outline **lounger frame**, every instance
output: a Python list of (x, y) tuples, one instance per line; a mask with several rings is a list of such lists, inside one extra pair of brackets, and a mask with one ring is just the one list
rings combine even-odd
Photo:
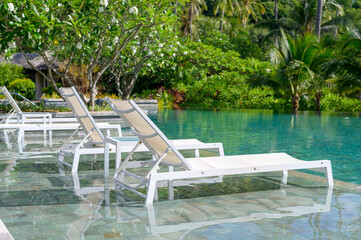
[[(82, 155), (95, 154), (104, 154), (104, 137), (98, 126), (74, 87), (69, 88), (61, 88), (59, 89), (62, 96), (64, 98), (80, 125), (67, 140), (63, 144), (58, 151), (59, 157), (57, 162), (71, 167), (72, 173), (77, 173), (81, 154)], [(71, 141), (76, 134), (81, 128), (85, 132), (85, 136), (79, 143), (75, 144), (70, 144)], [(120, 138), (122, 136), (121, 129), (121, 125), (110, 125), (117, 129), (117, 133)], [(72, 156), (73, 160), (72, 164), (65, 162), (64, 158), (68, 156)], [(85, 121), (89, 121), (86, 123), (92, 125), (90, 126), (86, 125)], [(82, 109), (77, 109), (76, 105), (81, 108)], [(107, 135), (110, 135), (109, 131)]]
[[(145, 198), (145, 205), (152, 205), (157, 187), (157, 182), (162, 181), (167, 181), (171, 184), (173, 180), (200, 178), (230, 175), (238, 175), (243, 174), (267, 172), (282, 171), (284, 175), (283, 181), (286, 185), (287, 181), (288, 170), (308, 169), (325, 173), (328, 186), (333, 186), (333, 181), (331, 163), (329, 160), (312, 161), (302, 161), (296, 163), (275, 165), (257, 166), (255, 167), (251, 166), (247, 167), (216, 169), (195, 170), (171, 143), (168, 139), (159, 129), (137, 105), (132, 99), (128, 101), (132, 108), (128, 109), (118, 109), (116, 110), (128, 124), (132, 126), (133, 133), (140, 138), (139, 142), (130, 153), (114, 174), (114, 180), (121, 186), (144, 198)], [(145, 177), (138, 176), (133, 173), (126, 171), (127, 166), (132, 155), (140, 145), (142, 143), (148, 147), (155, 157), (155, 159), (150, 170)], [(147, 122), (154, 131), (154, 133), (145, 135), (138, 132), (134, 125), (126, 116), (126, 114), (130, 114), (134, 112), (138, 113), (140, 117)], [(159, 137), (168, 146), (161, 155), (153, 145), (148, 142), (148, 139), (154, 138)], [(173, 157), (176, 156), (181, 163), (172, 165), (164, 160), (170, 152), (174, 152)], [(139, 180), (139, 184), (128, 184), (124, 182), (125, 174)], [(158, 167), (161, 163), (169, 166), (169, 172), (157, 172)], [(141, 187), (147, 187), (147, 191), (146, 195), (140, 192), (136, 189)], [(183, 166), (185, 170), (173, 171), (173, 166)], [(280, 155), (284, 155), (286, 153), (275, 153)], [(111, 108), (115, 108), (114, 104)]]

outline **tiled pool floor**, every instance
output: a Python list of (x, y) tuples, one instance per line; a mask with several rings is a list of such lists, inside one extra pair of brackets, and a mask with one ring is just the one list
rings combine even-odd
[[(159, 192), (160, 201), (147, 208), (142, 207), (141, 202), (128, 201), (125, 205), (123, 196), (113, 190), (114, 184), (104, 185), (101, 155), (94, 158), (84, 158), (78, 175), (71, 175), (68, 170), (64, 173), (56, 165), (57, 154), (30, 154), (19, 156), (16, 145), (7, 150), (4, 143), (0, 143), (0, 217), (15, 239), (187, 239), (337, 239), (361, 239), (361, 189), (349, 189), (341, 185), (336, 186), (332, 189), (325, 187), (324, 183), (299, 177), (299, 175), (290, 175), (288, 185), (281, 185), (281, 175), (277, 173), (224, 178), (222, 182), (213, 184), (199, 184), (176, 189), (175, 195), (177, 200), (171, 201), (165, 200), (166, 190), (161, 188)], [(32, 140), (27, 150), (41, 151), (41, 143)], [(54, 136), (54, 149), (61, 142), (63, 135)]]

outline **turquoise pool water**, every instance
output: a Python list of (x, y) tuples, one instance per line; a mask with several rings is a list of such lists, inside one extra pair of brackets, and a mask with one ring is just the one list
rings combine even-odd
[(305, 160), (311, 160), (330, 159), (332, 163), (334, 178), (340, 180), (357, 184), (361, 184), (361, 114), (327, 113), (301, 112), (297, 114), (274, 113), (268, 110), (245, 110), (213, 111), (191, 110), (162, 110), (157, 114), (149, 114), (152, 119), (165, 133), (170, 138), (196, 138), (205, 142), (222, 142), (227, 155), (279, 152), (285, 152), (297, 158)]

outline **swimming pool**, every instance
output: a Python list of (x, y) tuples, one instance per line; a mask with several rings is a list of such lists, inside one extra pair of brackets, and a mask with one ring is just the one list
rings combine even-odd
[[(15, 239), (168, 239), (181, 239), (188, 240), (211, 239), (359, 239), (361, 232), (361, 189), (337, 185), (333, 189), (325, 187), (324, 183), (290, 174), (287, 186), (281, 183), (282, 173), (253, 174), (242, 176), (225, 177), (222, 182), (211, 184), (197, 184), (176, 188), (174, 201), (166, 201), (166, 189), (159, 189), (160, 201), (147, 208), (142, 207), (142, 202), (129, 199), (114, 190), (114, 183), (104, 184), (102, 156), (82, 158), (78, 174), (71, 174), (69, 170), (64, 172), (57, 164), (57, 154), (41, 153), (57, 149), (68, 136), (70, 132), (58, 132), (53, 134), (53, 146), (44, 145), (41, 134), (34, 134), (25, 139), (27, 144), (25, 150), (30, 153), (20, 155), (13, 138), (10, 146), (6, 146), (0, 132), (0, 217)], [(360, 154), (357, 150), (360, 127), (358, 117), (345, 115), (315, 116), (305, 113), (294, 116), (290, 115), (275, 114), (269, 111), (227, 111), (221, 112), (186, 110), (181, 111), (165, 110), (150, 116), (170, 138), (195, 138), (210, 142), (219, 141), (224, 143), (226, 154), (259, 153), (285, 151), (297, 157), (307, 159), (327, 158), (332, 160), (335, 178), (351, 182), (358, 183), (357, 170), (355, 178), (350, 177), (352, 173), (343, 174), (342, 169), (349, 169), (349, 164), (357, 164)], [(345, 167), (339, 166), (346, 158)], [(342, 151), (343, 147), (347, 147), (347, 151)], [(114, 156), (110, 157), (114, 164)]]
[(319, 160), (326, 159), (331, 160), (335, 180), (336, 179), (361, 185), (361, 114), (300, 112), (295, 114), (276, 113), (270, 110), (231, 110), (215, 111), (193, 110), (162, 110), (158, 113), (149, 115), (158, 126), (170, 139), (183, 138), (196, 138), (205, 142), (222, 142), (225, 150), (225, 155), (248, 154), (279, 152), (285, 152), (297, 158), (304, 160)]

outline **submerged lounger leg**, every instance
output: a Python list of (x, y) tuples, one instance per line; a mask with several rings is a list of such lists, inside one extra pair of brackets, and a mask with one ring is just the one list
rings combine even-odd
[(334, 186), (333, 177), (331, 163), (329, 163), (326, 168), (325, 174), (326, 174), (327, 183), (330, 188), (330, 186), (332, 187)]
[(288, 171), (286, 170), (284, 170), (282, 171), (283, 175), (282, 182), (283, 184), (287, 184), (288, 175)]
[(80, 153), (76, 150), (75, 149), (74, 156), (72, 167), (72, 173), (76, 173), (78, 170), (79, 161), (80, 157)]
[(104, 174), (105, 180), (109, 181), (107, 179), (109, 175), (109, 143), (107, 142), (105, 142), (104, 147)]
[[(168, 182), (168, 199), (170, 200), (174, 200), (174, 187), (173, 182), (174, 181), (170, 180)], [(171, 166), (168, 167), (169, 172), (173, 172), (174, 168)]]
[(148, 206), (152, 204), (153, 202), (156, 189), (157, 181), (157, 177), (153, 174), (151, 174), (149, 178), (148, 186), (147, 191), (145, 202), (145, 205)]

